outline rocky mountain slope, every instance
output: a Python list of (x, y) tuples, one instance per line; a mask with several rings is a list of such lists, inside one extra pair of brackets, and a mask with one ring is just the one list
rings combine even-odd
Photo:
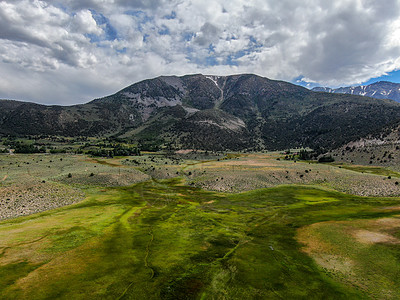
[(355, 86), (343, 87), (335, 89), (324, 87), (316, 87), (311, 90), (316, 91), (333, 93), (348, 94), (357, 95), (371, 97), (379, 99), (390, 99), (395, 101), (400, 102), (400, 84), (386, 81), (381, 81), (369, 85), (361, 86)]
[(303, 146), (334, 148), (361, 137), (376, 132), (400, 119), (400, 104), (387, 100), (380, 100), (352, 95), (325, 93), (318, 93), (286, 82), (276, 81), (250, 74), (227, 76), (207, 76), (199, 74), (179, 77), (171, 76), (145, 80), (134, 84), (110, 96), (94, 100), (86, 104), (65, 107), (57, 106), (49, 106), (13, 101), (0, 101), (0, 133), (4, 135), (11, 134), (42, 134), (102, 136), (113, 136), (127, 138), (145, 145), (162, 146), (176, 148), (198, 148), (211, 150), (265, 149), (280, 149)]
[(378, 134), (372, 134), (350, 142), (336, 149), (330, 151), (328, 155), (332, 155), (337, 163), (351, 164), (371, 166), (380, 166), (389, 168), (394, 171), (400, 172), (400, 122), (398, 122), (382, 129)]

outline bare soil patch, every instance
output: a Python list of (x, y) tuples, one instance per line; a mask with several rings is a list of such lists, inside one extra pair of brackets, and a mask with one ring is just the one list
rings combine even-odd
[(373, 231), (363, 230), (358, 230), (353, 233), (353, 235), (357, 240), (358, 241), (365, 244), (383, 243), (396, 244), (400, 244), (400, 240), (388, 234)]

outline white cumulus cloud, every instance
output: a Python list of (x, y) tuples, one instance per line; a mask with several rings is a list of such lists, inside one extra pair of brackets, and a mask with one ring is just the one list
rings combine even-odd
[(245, 2), (241, 0), (145, 0), (41, 0), (0, 0), (0, 98), (22, 99), (43, 103), (65, 104), (80, 103), (112, 93), (136, 81), (161, 75), (180, 75), (192, 73), (203, 73), (225, 75), (236, 73), (254, 73), (271, 78), (290, 81), (300, 77), (303, 82), (318, 83), (331, 86), (357, 84), (400, 68), (400, 0), (338, 0), (334, 1), (316, 0), (254, 0)]

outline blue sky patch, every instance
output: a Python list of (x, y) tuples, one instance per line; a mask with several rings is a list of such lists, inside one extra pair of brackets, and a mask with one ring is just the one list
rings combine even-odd
[(206, 56), (205, 63), (204, 61), (203, 65), (210, 66), (214, 66), (219, 65), (219, 64), (215, 56), (208, 56), (207, 58)]
[(226, 64), (231, 65), (237, 66), (239, 65), (237, 61), (237, 59), (246, 55), (247, 51), (241, 50), (232, 54), (227, 57)]
[(153, 23), (154, 19), (154, 18), (148, 16), (146, 12), (139, 10), (130, 10), (123, 12), (127, 15), (135, 17), (137, 19), (138, 23), (137, 29), (141, 31), (142, 32), (143, 30), (143, 26), (141, 25), (148, 23)]
[(125, 47), (121, 49), (118, 49), (115, 51), (121, 54), (125, 54), (127, 52), (127, 48)]
[(163, 25), (161, 29), (159, 29), (158, 34), (163, 35), (170, 35), (170, 31), (168, 27), (164, 25)]
[(384, 75), (379, 77), (373, 78), (363, 83), (362, 84), (362, 85), (366, 85), (371, 84), (375, 82), (384, 81), (388, 81), (398, 83), (400, 83), (400, 70), (396, 70), (396, 71), (389, 72), (388, 75)]
[(302, 80), (306, 77), (303, 76), (303, 74), (292, 79), (290, 82), (296, 85), (297, 85), (311, 89), (312, 88), (321, 86), (320, 84), (313, 82), (307, 82)]
[(86, 35), (91, 39), (91, 42), (98, 42), (102, 40), (106, 40), (111, 41), (118, 39), (118, 34), (116, 30), (110, 23), (108, 19), (104, 15), (93, 10), (90, 10), (95, 21), (96, 21), (97, 25), (101, 25), (103, 28), (105, 36), (101, 38), (96, 36), (96, 35), (90, 34)]
[(191, 32), (184, 32), (182, 35), (183, 42), (184, 41), (190, 41), (195, 37), (195, 33)]
[(165, 16), (162, 18), (170, 20), (171, 19), (176, 19), (176, 12), (174, 11), (172, 11), (171, 14)]

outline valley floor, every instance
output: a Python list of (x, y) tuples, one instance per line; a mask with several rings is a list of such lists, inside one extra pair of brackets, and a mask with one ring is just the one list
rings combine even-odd
[(0, 155), (0, 256), (0, 299), (6, 299), (282, 299), (312, 298), (316, 299), (365, 298), (398, 299), (400, 279), (400, 188), (400, 174), (387, 167), (372, 168), (359, 166), (286, 161), (277, 153), (213, 155), (193, 154), (165, 155), (149, 153), (142, 156), (107, 159), (95, 159), (81, 155)]

